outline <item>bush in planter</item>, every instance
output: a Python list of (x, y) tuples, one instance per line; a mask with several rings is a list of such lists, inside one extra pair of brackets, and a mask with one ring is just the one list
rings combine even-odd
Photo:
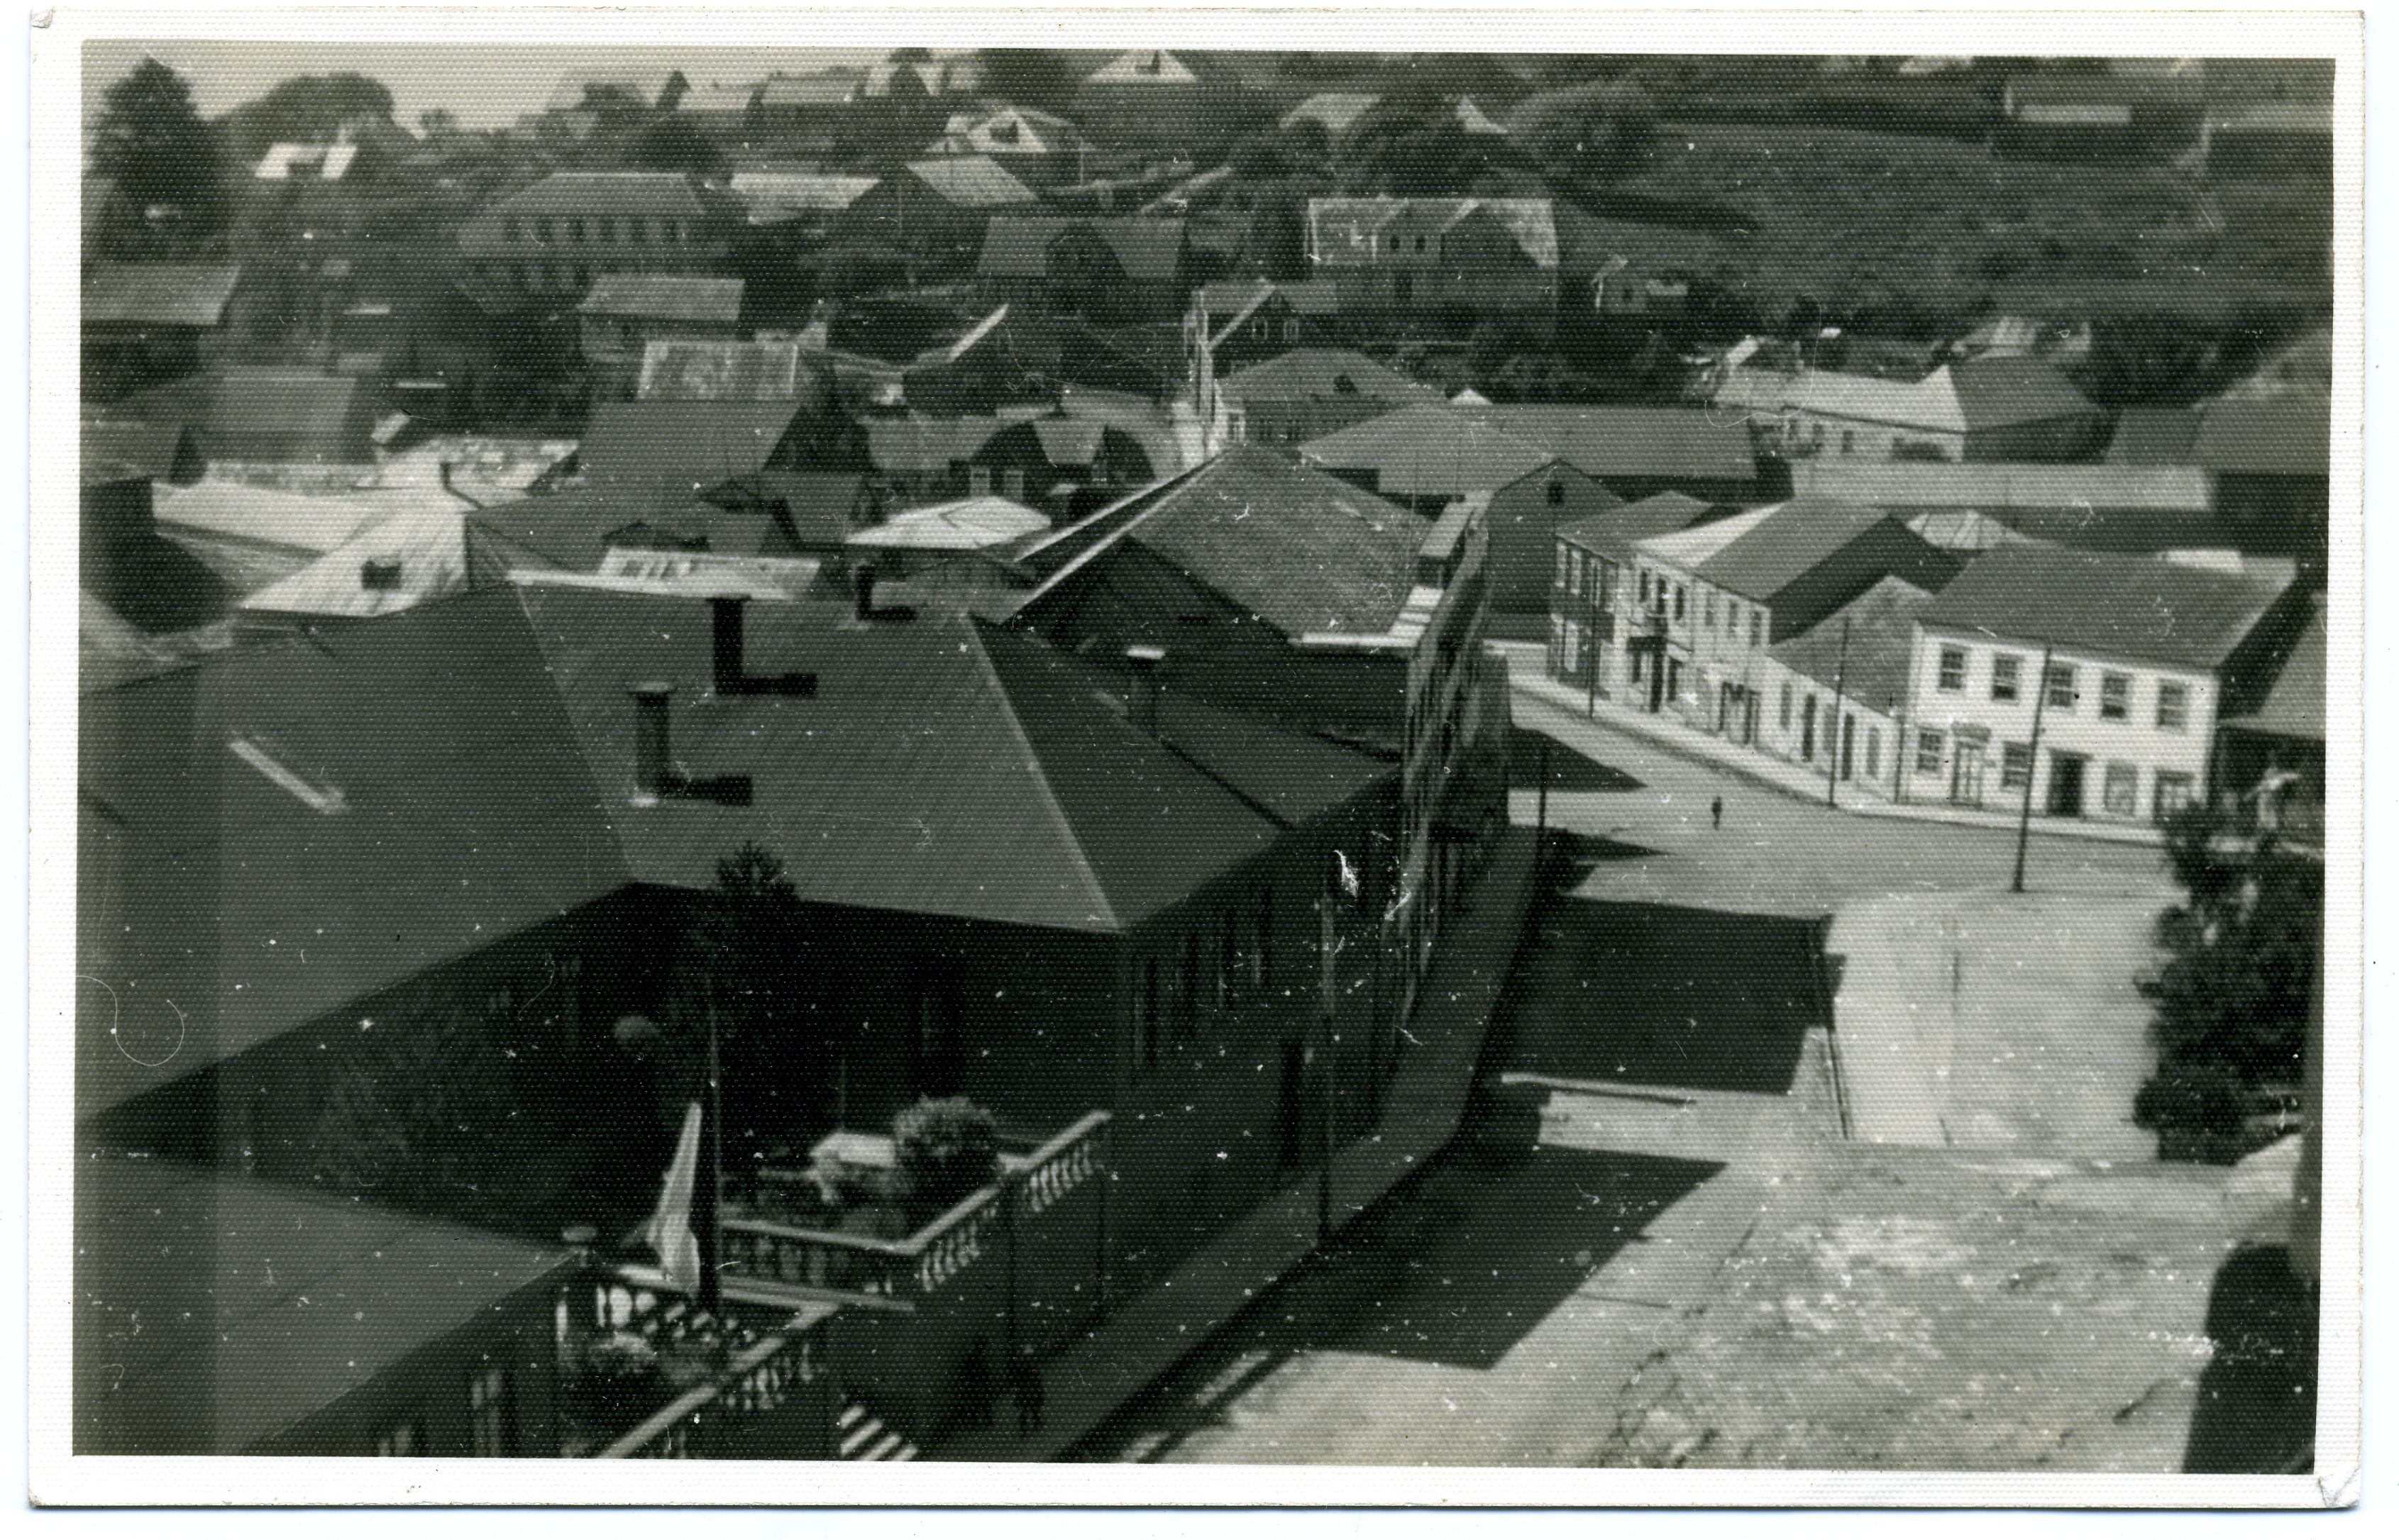
[(648, 1380), (658, 1370), (658, 1355), (654, 1346), (636, 1333), (617, 1331), (587, 1345), (582, 1356), (582, 1376), (587, 1382), (599, 1385), (640, 1384)]
[(939, 1214), (993, 1180), (999, 1170), (997, 1128), (992, 1113), (965, 1099), (926, 1099), (896, 1114), (892, 1127), (898, 1184), (907, 1202), (922, 1218)]

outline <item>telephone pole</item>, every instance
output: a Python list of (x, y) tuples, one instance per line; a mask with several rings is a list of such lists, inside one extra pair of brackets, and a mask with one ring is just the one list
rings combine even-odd
[(1846, 673), (1846, 660), (1850, 636), (1850, 620), (1845, 616), (1843, 626), (1832, 701), (1831, 718), (1828, 728), (1827, 807), (1837, 807), (1837, 790), (1845, 746), (1842, 703)]
[[(2029, 818), (2038, 765), (2038, 758), (2053, 653), (2051, 647), (2045, 643), (2037, 681), (2036, 702), (2025, 783), (2022, 793), (2014, 863), (2011, 891), (2019, 894), (2023, 893), (2028, 839)], [(2002, 756), (2004, 775), (2004, 744)]]

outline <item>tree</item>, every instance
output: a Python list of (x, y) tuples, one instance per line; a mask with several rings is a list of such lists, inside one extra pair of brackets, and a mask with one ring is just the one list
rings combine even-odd
[(1401, 196), (1442, 196), (1465, 189), (1489, 166), (1489, 153), (1477, 136), (1470, 135), (1443, 100), (1425, 92), (1403, 91), (1385, 98), (1352, 124), (1341, 154), (1343, 181), (1354, 195), (1389, 194)]
[(2270, 831), (2244, 847), (2230, 844), (2225, 817), (2212, 810), (2193, 809), (2173, 817), (2166, 825), (2166, 858), (2186, 899), (2161, 915), (2156, 937), (2168, 958), (2137, 986), (2155, 1009), (2151, 1029), (2160, 1068), (2135, 1099), (2135, 1122), (2159, 1131), (2165, 1153), (2232, 1160), (2254, 1145), (2242, 1126), (2252, 1104), (2295, 1090), (2300, 1079), (2314, 971), (2321, 952), (2323, 873), (2320, 864), (2280, 849)]
[(630, 169), (692, 174), (711, 181), (723, 179), (728, 172), (728, 163), (719, 145), (685, 116), (667, 115), (646, 125), (633, 134), (624, 149), (624, 164)]
[(1647, 162), (1658, 116), (1655, 101), (1637, 84), (1628, 81), (1601, 81), (1539, 96), (1520, 106), (1513, 122), (1513, 140), (1518, 149), (1552, 179), (1565, 183), (1601, 184), (1630, 175)]
[(1260, 198), (1250, 215), (1242, 250), (1241, 266), (1245, 275), (1281, 280), (1305, 279), (1308, 275), (1304, 208), (1296, 198), (1285, 195)]
[(454, 113), (445, 109), (430, 109), (419, 115), (419, 128), (427, 138), (440, 139), (454, 136), (461, 131), (461, 126)]
[(90, 160), (94, 173), (112, 178), (139, 218), (110, 254), (130, 258), (165, 259), (196, 254), (222, 231), (226, 202), (219, 138), (194, 108), (187, 81), (156, 60), (146, 60), (129, 75), (107, 88), (93, 133)]
[(717, 862), (715, 884), (695, 905), (678, 966), (670, 1020), (663, 1091), (671, 1101), (688, 1101), (703, 1091), (706, 1035), (712, 1012), (718, 1041), (727, 1142), (768, 1137), (811, 1117), (823, 1089), (806, 1060), (800, 1004), (786, 984), (800, 925), (796, 891), (778, 858), (753, 844)]
[(983, 93), (1013, 104), (1063, 114), (1069, 109), (1080, 77), (1071, 62), (1056, 51), (1026, 48), (984, 48), (977, 51)]
[(379, 82), (353, 72), (319, 75), (305, 75), (284, 80), (260, 97), (227, 113), (222, 126), (232, 152), (246, 162), (255, 160), (276, 142), (320, 142), (328, 141), (346, 124), (361, 117), (389, 123), (393, 107), (391, 92)]

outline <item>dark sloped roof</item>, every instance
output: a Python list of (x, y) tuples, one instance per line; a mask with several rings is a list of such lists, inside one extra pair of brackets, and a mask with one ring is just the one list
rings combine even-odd
[(1560, 539), (1628, 564), (1633, 559), (1633, 543), (1655, 535), (1675, 532), (1701, 522), (1711, 514), (1711, 507), (1698, 499), (1669, 492), (1620, 506), (1561, 525), (1556, 533)]
[(1179, 277), (1186, 242), (1186, 226), (1183, 221), (1132, 218), (1096, 219), (995, 217), (988, 226), (977, 270), (983, 277), (1039, 277), (1048, 275), (1050, 246), (1069, 230), (1089, 229), (1109, 247), (1128, 277), (1134, 281), (1167, 282)]
[(190, 431), (179, 423), (157, 424), (128, 421), (86, 421), (81, 426), (81, 460), (87, 467), (102, 464), (118, 466), (148, 479), (188, 484), (204, 473), (207, 466)]
[(2323, 741), (2326, 733), (2325, 684), (2327, 655), (2324, 594), (2311, 595), (2311, 613), (2263, 698), (2253, 710), (2222, 719), (2222, 725), (2284, 736)]
[(772, 511), (786, 539), (807, 550), (845, 544), (854, 530), (852, 518), (863, 502), (864, 476), (839, 472), (797, 472), (770, 470), (745, 477), (709, 492), (706, 502), (737, 512), (761, 508)]
[(97, 1156), (75, 1163), (75, 1440), (79, 1452), (233, 1455), (293, 1426), (399, 1364), (424, 1344), (480, 1319), (514, 1294), (571, 1265), (569, 1252), (342, 1199), (157, 1159)]
[(1755, 455), (1744, 423), (1702, 409), (1527, 404), (1482, 406), (1457, 411), (1544, 450), (1593, 476), (1744, 481), (1756, 477)]
[(1454, 496), (1494, 490), (1522, 478), (1560, 456), (1505, 430), (1445, 406), (1422, 403), (1335, 432), (1301, 446), (1300, 454), (1311, 464), (1340, 471), (1374, 471), (1378, 490), (1394, 496)]
[(729, 552), (756, 551), (766, 544), (770, 517), (763, 512), (733, 512), (686, 501), (665, 488), (599, 487), (530, 497), (480, 510), (476, 521), (520, 547), (537, 553), (568, 572), (596, 572), (609, 548), (640, 538), (630, 534), (646, 526), (655, 535), (686, 545), (705, 540), (709, 550)]
[(1908, 547), (1918, 547), (1926, 560), (1936, 562), (1947, 560), (1881, 509), (1810, 499), (1791, 501), (1706, 559), (1694, 572), (1700, 579), (1759, 601), (1769, 601), (1783, 589), (1879, 525), (1889, 524)]
[(2094, 407), (2054, 367), (2040, 359), (2026, 358), (1983, 358), (1954, 362), (1945, 367), (1967, 431), (2052, 420), (2093, 412)]
[(1294, 350), (1225, 376), (1218, 384), (1219, 393), (1235, 399), (1304, 399), (1342, 396), (1355, 396), (1407, 403), (1434, 403), (1443, 399), (1439, 392), (1350, 349), (1304, 348)]
[(1891, 710), (1907, 694), (1915, 620), (1933, 595), (1900, 577), (1888, 575), (1808, 629), (1769, 648), (1769, 655), (1786, 667), (1829, 686), (1837, 685), (1848, 697), (1879, 709)]
[(583, 312), (726, 325), (738, 320), (745, 285), (743, 279), (695, 277), (655, 274), (619, 273), (601, 275), (578, 308)]
[(626, 171), (560, 171), (489, 207), (484, 217), (610, 214), (654, 218), (699, 219), (726, 212), (726, 201), (709, 196), (694, 180), (681, 173)]
[(2208, 669), (2216, 667), (2241, 643), (2293, 578), (2289, 564), (2252, 563), (2235, 574), (2150, 559), (2120, 557), (2041, 545), (2002, 544), (1974, 560), (1920, 615), (1924, 623), (2030, 642), (2084, 647), (2121, 656)]
[(188, 422), (198, 431), (202, 451), (221, 460), (366, 463), (373, 458), (368, 436), (373, 413), (370, 395), (359, 378), (303, 369), (269, 366), (229, 365), (149, 388), (116, 403), (116, 410), (142, 419)]
[(590, 482), (697, 491), (765, 468), (791, 430), (800, 410), (794, 402), (654, 400), (595, 403), (579, 453), (584, 475)]
[(2199, 413), (2190, 408), (2132, 408), (2121, 411), (2106, 456), (2110, 463), (2132, 466), (2178, 466), (2191, 464), (2190, 449), (2199, 428)]
[(1065, 566), (1044, 588), (1063, 587), (1106, 560), (1110, 547), (1129, 541), (1293, 639), (1312, 632), (1379, 635), (1397, 620), (1414, 579), (1415, 561), (1428, 527), (1414, 514), (1316, 470), (1292, 464), (1267, 451), (1240, 446), (1140, 499), (1112, 530)]
[(96, 265), (83, 282), (82, 324), (111, 324), (214, 327), (221, 322), (225, 306), (239, 280), (241, 269), (234, 265), (209, 264), (103, 263)]
[(2329, 475), (2329, 399), (2311, 391), (2292, 391), (2275, 395), (2220, 400), (2202, 408), (2189, 457), (2202, 467), (2220, 473), (2321, 477)]
[(946, 471), (953, 464), (968, 460), (1010, 425), (996, 417), (978, 416), (963, 418), (872, 418), (866, 422), (869, 458), (876, 469), (890, 473)]

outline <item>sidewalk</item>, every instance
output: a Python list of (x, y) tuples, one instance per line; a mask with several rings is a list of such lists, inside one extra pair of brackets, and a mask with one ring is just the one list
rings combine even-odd
[[(1530, 645), (1494, 643), (1509, 658), (1511, 682), (1520, 696), (1649, 741), (1674, 753), (1782, 793), (1823, 804), (1826, 799), (1825, 773), (1750, 750), (1690, 726), (1673, 715), (1647, 713), (1602, 697), (1593, 703), (1587, 691), (1548, 677), (1544, 650)], [(1861, 790), (1853, 781), (1838, 787), (1835, 804), (1842, 811), (1869, 817), (2013, 831), (2019, 819), (2016, 812), (1913, 803), (1898, 803)], [(2117, 825), (2037, 816), (2029, 821), (2032, 831), (2042, 835), (2153, 846), (2162, 844), (2160, 831), (2146, 825)]]
[[(1098, 1330), (1044, 1365), (1043, 1425), (1019, 1438), (1007, 1407), (993, 1428), (973, 1430), (946, 1440), (924, 1457), (942, 1460), (1033, 1462), (1055, 1459), (1234, 1316), (1317, 1246), (1321, 1175), (1312, 1173), (1223, 1232), (1153, 1290), (1114, 1309)], [(1331, 1223), (1339, 1228), (1447, 1143), (1458, 1126), (1488, 1027), (1522, 935), (1533, 888), (1534, 831), (1511, 830), (1457, 916), (1405, 1028), (1408, 1054), (1393, 1079), (1384, 1117), (1374, 1133), (1335, 1155)]]

